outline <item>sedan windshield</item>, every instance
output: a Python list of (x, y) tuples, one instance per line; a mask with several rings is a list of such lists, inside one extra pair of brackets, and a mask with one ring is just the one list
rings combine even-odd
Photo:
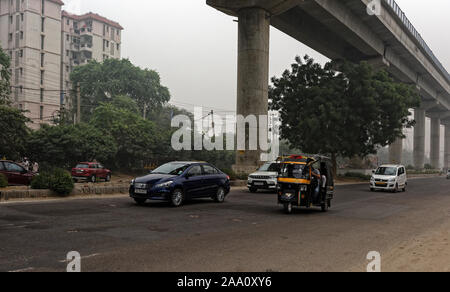
[(190, 166), (189, 164), (181, 163), (167, 163), (155, 169), (152, 173), (155, 174), (161, 174), (176, 175), (180, 175)]
[(397, 169), (394, 167), (382, 167), (378, 168), (375, 174), (378, 175), (394, 176), (397, 175)]
[(276, 163), (265, 163), (259, 170), (259, 171), (264, 172), (277, 172), (277, 174), (280, 170), (280, 164)]

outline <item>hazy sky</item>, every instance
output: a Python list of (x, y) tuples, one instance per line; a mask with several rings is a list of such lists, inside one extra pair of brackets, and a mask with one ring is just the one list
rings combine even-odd
[[(191, 109), (191, 104), (201, 105), (217, 111), (234, 111), (236, 102), (237, 42), (237, 23), (233, 22), (233, 18), (223, 14), (206, 5), (207, 0), (64, 0), (69, 11), (79, 13), (92, 11), (117, 21), (124, 27), (122, 56), (129, 59), (138, 66), (154, 69), (160, 73), (163, 84), (170, 88), (173, 103)], [(396, 0), (400, 6), (446, 68), (450, 69), (450, 35), (447, 31), (450, 27), (450, 19), (448, 15), (450, 8), (450, 0)], [(270, 65), (270, 76), (279, 75), (292, 63), (296, 55), (310, 54), (318, 61), (325, 62), (326, 58), (273, 28), (271, 32)]]

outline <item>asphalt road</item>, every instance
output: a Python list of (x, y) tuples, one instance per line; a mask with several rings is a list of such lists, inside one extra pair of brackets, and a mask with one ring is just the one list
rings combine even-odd
[(411, 180), (407, 193), (371, 193), (366, 185), (338, 186), (331, 210), (327, 214), (315, 209), (298, 209), (291, 215), (285, 215), (277, 204), (275, 194), (267, 193), (252, 194), (242, 189), (234, 189), (223, 205), (207, 200), (193, 201), (180, 208), (172, 208), (165, 203), (150, 203), (145, 206), (137, 206), (130, 198), (121, 196), (97, 199), (83, 199), (0, 204), (0, 271), (66, 271), (66, 254), (70, 251), (78, 251), (82, 257), (82, 271), (234, 271), (238, 272), (255, 271), (330, 271), (365, 270), (367, 263), (366, 257), (368, 252), (375, 251), (385, 254), (394, 248), (449, 221), (450, 217), (450, 181), (443, 178)]

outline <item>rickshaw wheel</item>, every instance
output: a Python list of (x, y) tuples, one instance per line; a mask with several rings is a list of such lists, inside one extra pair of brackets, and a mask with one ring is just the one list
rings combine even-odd
[(284, 210), (286, 214), (291, 214), (292, 212), (292, 204), (290, 203), (285, 203), (284, 206)]

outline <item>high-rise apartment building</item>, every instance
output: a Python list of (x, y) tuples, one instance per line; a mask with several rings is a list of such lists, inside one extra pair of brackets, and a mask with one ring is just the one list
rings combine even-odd
[(29, 126), (36, 129), (43, 123), (51, 123), (53, 117), (58, 115), (61, 108), (69, 99), (69, 93), (71, 88), (69, 76), (75, 66), (86, 64), (89, 60), (94, 59), (100, 62), (107, 58), (121, 58), (121, 32), (123, 28), (117, 23), (93, 13), (78, 16), (62, 11), (63, 2), (59, 0), (0, 0), (0, 46), (11, 56), (11, 71), (12, 101), (14, 106), (30, 112), (26, 114), (34, 123)]
[(70, 74), (75, 66), (84, 65), (90, 60), (94, 60), (101, 62), (109, 58), (113, 58), (120, 59), (121, 55), (121, 32), (124, 28), (118, 23), (110, 20), (94, 13), (89, 13), (82, 15), (76, 15), (63, 11), (62, 14), (62, 37), (61, 54), (62, 58), (61, 87), (65, 92), (71, 88), (70, 79)]

